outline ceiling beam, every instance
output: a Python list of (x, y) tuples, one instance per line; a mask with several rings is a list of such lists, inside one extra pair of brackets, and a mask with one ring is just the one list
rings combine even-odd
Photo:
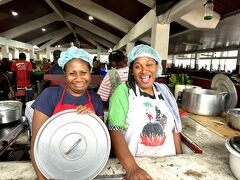
[(13, 40), (10, 40), (3, 37), (0, 37), (0, 46), (6, 46), (16, 48), (26, 49), (30, 50), (33, 49), (33, 46), (30, 44), (17, 41)]
[(80, 36), (88, 38), (93, 40), (99, 44), (105, 45), (104, 46), (109, 48), (113, 48), (114, 44), (94, 34), (82, 28), (78, 27), (74, 28), (76, 29), (76, 31)]
[(120, 49), (130, 42), (133, 42), (142, 38), (146, 32), (150, 30), (153, 26), (153, 25), (158, 23), (163, 24), (167, 24), (182, 16), (203, 5), (205, 1), (201, 0), (190, 0), (192, 1), (186, 0), (181, 0), (180, 2), (175, 5), (170, 9), (163, 14), (157, 17), (156, 16), (155, 8), (151, 9), (130, 31), (122, 38), (116, 46), (114, 46), (114, 50)]
[(72, 32), (70, 31), (67, 32), (62, 32), (61, 34), (57, 34), (54, 38), (55, 39), (52, 39), (43, 45), (39, 47), (41, 50), (47, 49), (46, 48), (51, 46), (53, 44), (57, 42)]
[[(84, 38), (93, 45), (97, 47), (97, 50), (103, 51), (107, 51), (108, 50), (101, 45), (92, 39), (88, 38)], [(79, 35), (80, 35), (80, 34), (79, 33)]]
[(49, 14), (34, 20), (21, 25), (6, 31), (2, 33), (0, 33), (0, 36), (4, 37), (8, 39), (13, 39), (24, 34), (29, 32), (38, 28), (40, 28), (46, 25), (56, 21), (60, 19), (59, 18), (58, 16), (55, 12), (50, 14)]
[(71, 29), (70, 31), (68, 27), (63, 27), (65, 28), (60, 29), (44, 35), (30, 41), (28, 43), (33, 45), (37, 45), (50, 40), (53, 39), (59, 34), (67, 33), (67, 32), (71, 33)]
[(66, 20), (67, 20), (77, 25), (78, 26), (83, 28), (103, 38), (115, 44), (119, 42), (120, 38), (105, 30), (79, 17), (71, 13), (67, 12), (65, 12), (65, 16)]
[(0, 0), (0, 6), (4, 4), (12, 1), (13, 0)]
[(151, 36), (149, 35), (145, 35), (147, 36), (142, 37), (140, 40), (148, 44), (151, 44)]
[(77, 37), (76, 33), (75, 33), (73, 28), (71, 24), (67, 21), (66, 21), (64, 16), (63, 15), (64, 12), (60, 6), (56, 1), (50, 0), (45, 0), (52, 9), (58, 14), (60, 18), (66, 25), (70, 30), (72, 30), (73, 33), (75, 38), (77, 38)]
[(199, 8), (199, 7), (204, 5), (206, 1), (204, 0), (182, 0), (180, 1), (167, 11), (164, 13), (158, 16), (158, 23), (163, 24), (168, 24), (187, 14), (192, 11)]
[(125, 33), (127, 33), (134, 25), (135, 24), (126, 19), (99, 5), (89, 0), (78, 0), (80, 1), (72, 0), (62, 0), (63, 2), (68, 4), (80, 10), (109, 25)]
[(122, 38), (114, 48), (113, 50), (115, 50), (123, 48), (127, 43), (131, 42), (135, 42), (135, 41), (140, 39), (145, 36), (145, 33), (151, 29), (153, 25), (157, 23), (157, 19), (156, 14), (154, 9), (151, 9), (134, 27)]
[(153, 0), (136, 0), (147, 6), (151, 8), (153, 8), (155, 5), (155, 1)]

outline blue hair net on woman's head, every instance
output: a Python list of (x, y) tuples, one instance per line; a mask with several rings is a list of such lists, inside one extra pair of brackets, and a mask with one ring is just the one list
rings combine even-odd
[(84, 50), (80, 48), (78, 48), (74, 46), (71, 47), (65, 51), (61, 52), (60, 57), (58, 60), (58, 63), (60, 67), (64, 68), (65, 64), (69, 61), (73, 59), (77, 59), (75, 58), (81, 59), (89, 63), (92, 71), (93, 65), (93, 61), (89, 53)]
[(130, 65), (133, 61), (139, 57), (148, 57), (153, 59), (158, 62), (158, 70), (156, 76), (158, 77), (162, 74), (162, 70), (161, 59), (159, 55), (156, 51), (156, 50), (151, 47), (150, 46), (141, 44), (142, 45), (138, 45), (134, 47), (128, 55), (128, 65)]

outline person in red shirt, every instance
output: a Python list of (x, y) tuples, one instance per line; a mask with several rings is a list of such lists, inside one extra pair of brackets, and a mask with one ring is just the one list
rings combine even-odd
[(30, 85), (30, 74), (32, 70), (32, 66), (31, 62), (26, 61), (26, 57), (25, 53), (20, 53), (19, 56), (19, 60), (16, 61), (12, 63), (11, 70), (15, 75), (17, 82), (17, 87), (29, 87)]

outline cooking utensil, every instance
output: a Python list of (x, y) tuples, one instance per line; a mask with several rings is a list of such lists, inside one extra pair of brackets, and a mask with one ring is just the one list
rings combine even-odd
[(232, 128), (238, 130), (240, 130), (240, 108), (235, 108), (233, 109), (229, 109), (226, 116), (226, 120), (228, 125)]
[(72, 110), (66, 110), (56, 114), (47, 120), (40, 129), (36, 137), (34, 148), (35, 159), (36, 163), (43, 175), (49, 179), (68, 179), (72, 180), (85, 179), (92, 179), (100, 173), (104, 167), (108, 159), (110, 152), (110, 137), (107, 129), (103, 121), (94, 114), (91, 113), (87, 114), (77, 114), (75, 110), (71, 109)]
[(196, 114), (202, 115), (213, 116), (220, 115), (224, 110), (225, 101), (225, 97), (227, 94), (228, 93), (219, 92), (215, 90), (203, 89), (196, 88), (194, 89), (185, 89), (183, 90), (182, 99), (182, 107), (185, 111), (190, 112)]
[(236, 149), (234, 145), (236, 145), (239, 149), (240, 147), (239, 143), (233, 143), (235, 142), (239, 142), (240, 140), (240, 136), (235, 136), (237, 137), (233, 137), (227, 140), (225, 144), (226, 147), (230, 153), (229, 162), (230, 168), (234, 176), (238, 179), (240, 179), (240, 170), (239, 172), (240, 166), (240, 152)]
[(211, 89), (218, 90), (216, 91), (222, 92), (226, 92), (228, 93), (225, 99), (225, 105), (224, 110), (227, 111), (228, 109), (235, 108), (237, 104), (238, 98), (236, 89), (234, 84), (231, 79), (227, 76), (223, 74), (218, 74), (214, 76), (211, 83)]
[(22, 103), (19, 101), (8, 100), (6, 101), (0, 101), (0, 124), (5, 124), (13, 122), (21, 119), (22, 115)]

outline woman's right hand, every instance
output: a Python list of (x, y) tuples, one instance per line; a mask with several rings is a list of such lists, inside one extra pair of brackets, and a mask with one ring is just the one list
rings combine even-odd
[(127, 170), (126, 171), (126, 175), (125, 179), (128, 180), (152, 180), (152, 177), (144, 170), (138, 166), (133, 166), (135, 167), (132, 167)]

